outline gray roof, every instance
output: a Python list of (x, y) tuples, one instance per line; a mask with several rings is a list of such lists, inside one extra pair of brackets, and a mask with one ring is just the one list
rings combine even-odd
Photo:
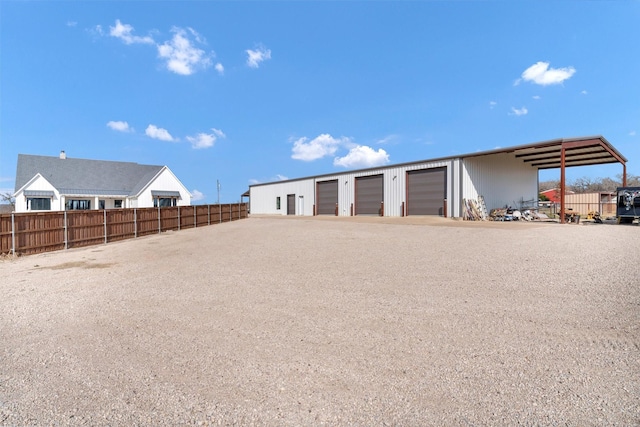
[(66, 194), (115, 195), (125, 196), (136, 195), (161, 171), (164, 166), (150, 165), (141, 165), (136, 163), (68, 158), (62, 159), (58, 157), (19, 154), (18, 159), (15, 186), (16, 193), (20, 189), (39, 173), (61, 193)]

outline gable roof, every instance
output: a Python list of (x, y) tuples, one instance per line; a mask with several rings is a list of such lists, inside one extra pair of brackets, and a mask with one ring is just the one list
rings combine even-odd
[(67, 194), (115, 195), (124, 196), (136, 195), (157, 175), (162, 171), (165, 166), (149, 165), (141, 165), (136, 163), (67, 158), (62, 159), (58, 157), (33, 155), (19, 154), (17, 167), (15, 187), (16, 192), (23, 188), (33, 177), (39, 174), (54, 186), (60, 193)]

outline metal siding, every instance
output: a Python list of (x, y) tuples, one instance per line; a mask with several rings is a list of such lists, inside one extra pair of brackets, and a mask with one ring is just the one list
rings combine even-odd
[(332, 180), (330, 181), (321, 181), (317, 182), (317, 197), (318, 203), (317, 208), (317, 215), (335, 215), (336, 204), (338, 203), (338, 180)]
[(407, 172), (407, 215), (444, 215), (444, 200), (446, 197), (446, 172), (447, 168), (433, 168)]
[(538, 200), (538, 170), (515, 158), (514, 154), (503, 153), (486, 156), (472, 157), (463, 159), (462, 198), (471, 199), (477, 199), (479, 195), (483, 196), (488, 210), (506, 206), (518, 207), (523, 200)]
[[(302, 195), (304, 203), (296, 202), (296, 214), (309, 216), (313, 215), (313, 208), (315, 197), (315, 181), (312, 179), (304, 179), (306, 180), (288, 181), (279, 182), (267, 185), (254, 186), (250, 187), (250, 193), (251, 213), (256, 214), (267, 214), (286, 215), (287, 211), (287, 194), (295, 194), (297, 198)], [(281, 207), (278, 211), (276, 204), (276, 197), (280, 197), (281, 203)]]
[(590, 193), (565, 194), (565, 210), (572, 210), (583, 215), (586, 215), (590, 212), (598, 212), (603, 215), (615, 213), (615, 205), (616, 197), (614, 192), (611, 196), (606, 192), (594, 192)]
[(384, 175), (376, 175), (374, 176), (360, 177), (356, 178), (356, 198), (355, 211), (356, 215), (379, 215), (380, 213), (381, 205), (384, 200), (383, 192), (384, 194)]

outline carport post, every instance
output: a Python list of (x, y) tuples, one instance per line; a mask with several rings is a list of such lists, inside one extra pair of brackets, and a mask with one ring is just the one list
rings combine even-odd
[(561, 146), (561, 164), (560, 187), (560, 202), (561, 200), (560, 207), (560, 223), (563, 224), (565, 223), (565, 148), (564, 143)]

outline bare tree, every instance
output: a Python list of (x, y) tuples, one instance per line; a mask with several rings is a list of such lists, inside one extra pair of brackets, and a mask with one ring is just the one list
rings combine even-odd
[(2, 204), (7, 204), (11, 205), (13, 211), (14, 209), (15, 211), (15, 198), (14, 198), (12, 193), (8, 192), (3, 192), (5, 193), (0, 193), (0, 200), (4, 203)]
[(560, 184), (559, 180), (550, 180), (546, 181), (543, 181), (539, 182), (539, 188), (541, 192), (544, 191), (556, 188), (559, 188)]
[[(603, 178), (582, 177), (566, 183), (566, 189), (576, 193), (599, 192), (614, 192), (616, 188), (622, 186), (622, 174), (619, 174), (614, 178), (607, 177)], [(545, 191), (550, 189), (559, 188), (560, 184), (559, 180), (548, 180), (539, 182), (540, 192)], [(640, 176), (636, 175), (627, 175), (627, 187), (636, 187), (640, 186)]]

